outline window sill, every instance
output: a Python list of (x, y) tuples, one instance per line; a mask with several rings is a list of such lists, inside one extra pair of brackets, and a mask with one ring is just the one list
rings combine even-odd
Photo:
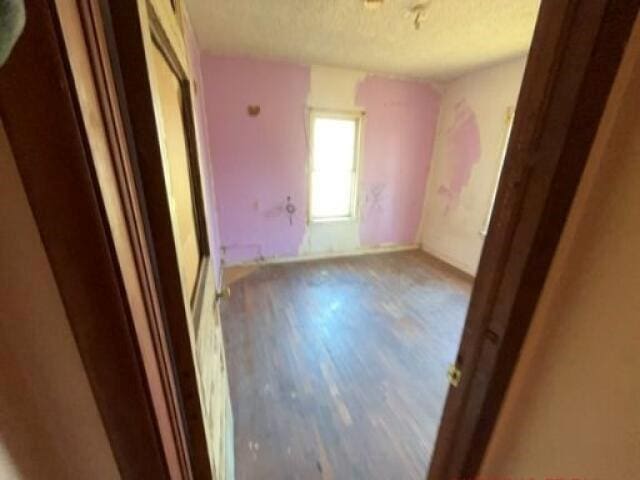
[(350, 216), (346, 217), (334, 217), (322, 218), (310, 219), (308, 223), (311, 224), (317, 224), (338, 223), (342, 223), (355, 222), (359, 219), (355, 216)]

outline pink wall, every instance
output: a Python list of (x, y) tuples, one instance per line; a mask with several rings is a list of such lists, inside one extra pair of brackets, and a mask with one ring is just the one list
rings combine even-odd
[[(220, 232), (225, 261), (233, 263), (271, 257), (292, 257), (297, 255), (305, 233), (308, 189), (305, 165), (308, 159), (307, 137), (305, 127), (307, 99), (310, 87), (310, 68), (284, 63), (203, 55), (202, 64), (209, 134), (219, 210)], [(428, 84), (368, 76), (357, 86), (356, 103), (366, 111), (361, 167), (361, 188), (362, 218), (360, 236), (361, 246), (374, 246), (387, 243), (408, 245), (416, 242), (440, 100), (440, 96)], [(291, 221), (284, 209), (288, 195), (297, 209)], [(261, 111), (255, 118), (247, 115), (247, 106), (260, 105)]]
[(359, 86), (355, 102), (366, 110), (366, 124), (362, 148), (361, 199), (362, 222), (360, 227), (361, 243), (366, 246), (374, 246), (387, 243), (400, 244), (415, 244), (423, 207), (424, 195), (439, 111), (440, 95), (426, 83), (403, 81), (369, 75)]
[[(222, 244), (225, 250), (225, 259), (231, 263), (263, 257), (282, 256), (295, 256), (304, 234), (307, 197), (305, 165), (307, 154), (305, 130), (305, 101), (309, 87), (309, 69), (305, 67), (243, 59), (215, 58), (204, 56), (203, 60), (207, 113), (213, 158), (213, 172), (216, 179), (220, 218)], [(288, 195), (298, 209), (291, 223), (283, 208)], [(260, 104), (261, 112), (256, 118), (247, 115), (247, 105)]]

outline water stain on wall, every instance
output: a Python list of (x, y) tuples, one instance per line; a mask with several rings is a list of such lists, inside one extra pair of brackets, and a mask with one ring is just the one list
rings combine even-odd
[(445, 214), (457, 207), (462, 191), (469, 181), (474, 164), (480, 160), (481, 148), (479, 130), (475, 114), (465, 100), (461, 100), (454, 106), (454, 118), (453, 123), (446, 131), (445, 155), (449, 166), (448, 175), (448, 185), (441, 184), (438, 189), (438, 193), (446, 198)]
[(360, 178), (362, 214), (359, 231), (362, 247), (374, 247), (384, 245), (410, 245), (415, 243), (420, 224), (425, 188), (435, 134), (440, 104), (440, 93), (430, 84), (413, 81), (401, 81), (369, 74), (357, 87), (355, 103), (366, 112), (361, 149)]

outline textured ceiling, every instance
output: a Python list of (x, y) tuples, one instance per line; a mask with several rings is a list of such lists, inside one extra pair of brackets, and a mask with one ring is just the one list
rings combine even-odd
[(306, 64), (320, 64), (353, 68), (374, 72), (439, 80), (451, 79), (473, 69), (522, 55), (528, 50), (540, 0), (431, 0), (419, 30), (414, 29), (413, 18), (406, 11), (421, 0), (386, 0), (378, 10), (366, 10), (362, 0), (187, 0), (190, 16), (202, 48), (210, 53), (281, 59)]

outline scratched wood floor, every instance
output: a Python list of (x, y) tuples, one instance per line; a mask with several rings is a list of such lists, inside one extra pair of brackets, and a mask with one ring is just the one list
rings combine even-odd
[(420, 251), (405, 252), (250, 268), (230, 268), (224, 273), (233, 295), (221, 307), (235, 424), (236, 480), (338, 479), (395, 480), (424, 480), (447, 390), (446, 367), (455, 357), (471, 290), (470, 280)]

